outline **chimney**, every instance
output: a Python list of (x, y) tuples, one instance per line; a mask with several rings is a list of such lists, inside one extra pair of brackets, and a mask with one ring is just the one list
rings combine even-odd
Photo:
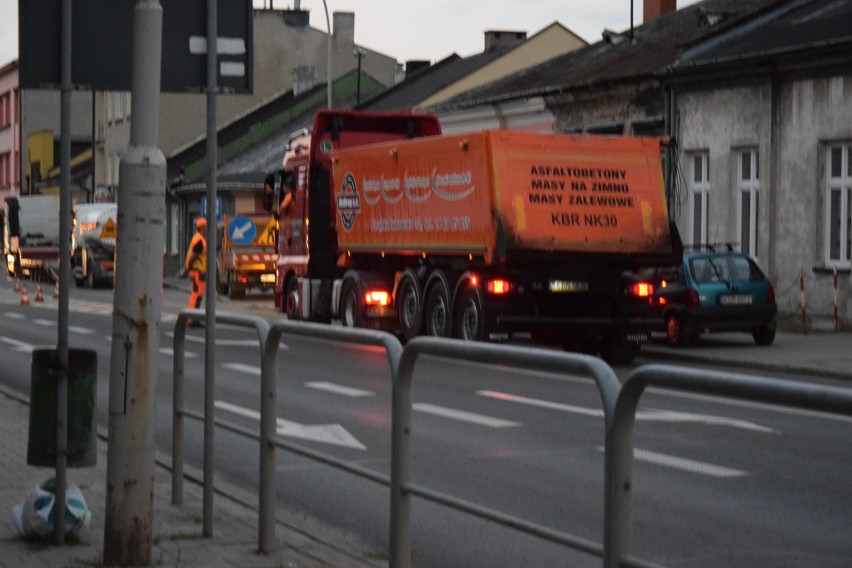
[(675, 11), (677, 10), (676, 0), (644, 0), (643, 21), (643, 25), (659, 17)]
[(485, 51), (487, 52), (496, 46), (521, 41), (527, 38), (527, 32), (515, 31), (490, 30), (492, 31), (485, 31), (484, 34)]

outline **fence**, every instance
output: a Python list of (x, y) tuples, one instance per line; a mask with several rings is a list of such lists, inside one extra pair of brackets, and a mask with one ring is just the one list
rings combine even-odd
[[(183, 408), (184, 348), (187, 317), (204, 319), (201, 311), (184, 309), (178, 317), (174, 335), (173, 504), (182, 503), (183, 451), (183, 416), (205, 421), (204, 527), (212, 526), (213, 469), (206, 458), (208, 445), (212, 449), (214, 424), (260, 442), (258, 548), (261, 553), (272, 552), (275, 541), (275, 484), (276, 448), (282, 448), (380, 484), (390, 488), (390, 568), (409, 568), (411, 556), (411, 498), (415, 496), (603, 558), (603, 567), (653, 568), (654, 564), (629, 556), (632, 536), (632, 496), (633, 426), (640, 397), (649, 385), (852, 416), (852, 390), (721, 372), (699, 371), (663, 365), (648, 365), (636, 369), (621, 386), (611, 368), (595, 357), (538, 349), (420, 337), (409, 342), (404, 349), (394, 336), (381, 332), (296, 322), (280, 321), (270, 326), (262, 317), (217, 315), (217, 321), (256, 328), (261, 349), (260, 428), (259, 434), (213, 418), (213, 401), (206, 400), (203, 416)], [(418, 359), (423, 355), (557, 373), (583, 374), (593, 379), (600, 395), (605, 419), (604, 500), (603, 544), (564, 533), (411, 483), (411, 448), (412, 378)], [(392, 379), (391, 477), (280, 439), (276, 436), (277, 406), (278, 350), (282, 336), (342, 342), (383, 347), (387, 355)]]

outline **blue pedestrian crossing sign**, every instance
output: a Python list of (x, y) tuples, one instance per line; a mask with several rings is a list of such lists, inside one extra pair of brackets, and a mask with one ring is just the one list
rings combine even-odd
[(234, 217), (228, 225), (228, 235), (231, 241), (238, 245), (246, 245), (250, 244), (255, 240), (257, 232), (255, 224), (252, 219), (244, 217)]

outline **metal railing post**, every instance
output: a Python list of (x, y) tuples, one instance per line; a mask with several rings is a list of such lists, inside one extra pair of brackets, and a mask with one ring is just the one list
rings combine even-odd
[(173, 348), (173, 390), (172, 413), (172, 497), (171, 504), (180, 506), (183, 502), (183, 487), (184, 453), (183, 449), (184, 423), (183, 417), (184, 395), (185, 338), (188, 316), (182, 312), (177, 318), (174, 329)]
[(259, 456), (260, 462), (258, 504), (259, 508), (258, 529), (258, 548), (261, 553), (271, 553), (275, 542), (275, 510), (276, 498), (275, 493), (276, 447), (274, 440), (276, 433), (277, 413), (276, 409), (277, 395), (277, 357), (281, 332), (279, 326), (273, 326), (266, 337), (261, 365), (260, 406), (260, 429)]

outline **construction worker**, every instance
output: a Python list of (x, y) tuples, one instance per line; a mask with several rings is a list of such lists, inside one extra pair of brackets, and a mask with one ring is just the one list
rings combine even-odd
[[(200, 309), (204, 295), (206, 286), (206, 255), (207, 247), (205, 235), (207, 224), (206, 219), (202, 217), (196, 220), (196, 231), (190, 243), (186, 256), (184, 269), (191, 279), (191, 293), (189, 299), (188, 307), (194, 309)], [(198, 326), (201, 324), (196, 321), (189, 318), (187, 324), (191, 326)]]

